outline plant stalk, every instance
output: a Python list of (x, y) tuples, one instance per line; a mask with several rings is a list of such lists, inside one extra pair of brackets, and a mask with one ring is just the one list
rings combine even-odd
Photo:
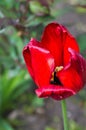
[(69, 130), (69, 127), (67, 114), (66, 101), (64, 100), (61, 101), (62, 110), (63, 120), (64, 126), (64, 130)]

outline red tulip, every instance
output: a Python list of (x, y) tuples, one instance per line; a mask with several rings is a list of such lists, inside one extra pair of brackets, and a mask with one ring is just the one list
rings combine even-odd
[(49, 23), (45, 28), (40, 42), (32, 38), (28, 44), (24, 47), (23, 52), (24, 59), (28, 70), (31, 76), (35, 82), (37, 84), (38, 88), (35, 93), (39, 96), (37, 97), (51, 97), (57, 100), (60, 100), (66, 98), (75, 94), (80, 90), (81, 90), (86, 82), (86, 60), (81, 56), (79, 52), (79, 48), (77, 43), (75, 39), (68, 31), (65, 27), (57, 23)]

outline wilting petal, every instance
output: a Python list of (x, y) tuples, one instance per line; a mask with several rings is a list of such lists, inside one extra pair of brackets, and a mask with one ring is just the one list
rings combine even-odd
[(74, 95), (75, 93), (73, 90), (67, 89), (62, 86), (52, 85), (48, 85), (50, 86), (45, 86), (42, 88), (37, 89), (36, 92), (37, 96), (41, 98), (45, 97), (49, 97), (53, 98), (57, 100), (61, 100), (70, 96)]
[(50, 81), (51, 74), (55, 66), (54, 65), (54, 60), (52, 56), (49, 51), (46, 50), (39, 47), (33, 45), (29, 45), (29, 47), (31, 58), (32, 66), (35, 80), (36, 84), (40, 87), (45, 86), (43, 85), (48, 85)]
[(76, 51), (79, 52), (79, 47), (74, 37), (69, 33), (65, 27), (64, 26), (65, 34), (64, 47), (64, 51), (63, 56), (64, 54), (63, 59), (63, 64), (64, 66), (67, 65), (70, 59), (70, 55), (71, 56), (68, 50), (68, 48), (71, 48)]
[(84, 87), (85, 82), (86, 84), (86, 60), (79, 54), (73, 50), (71, 49), (69, 49), (69, 51), (71, 55), (70, 63), (67, 65), (69, 66), (67, 66), (61, 71), (57, 73), (57, 75), (63, 85), (64, 86), (65, 86), (69, 89), (74, 91), (76, 93), (83, 87)]
[(62, 61), (63, 57), (62, 53), (63, 49), (63, 33), (62, 29), (60, 25), (56, 23), (51, 23), (46, 26), (43, 34), (41, 43), (43, 48), (45, 48), (50, 51), (53, 56), (54, 57), (56, 66), (62, 65)]

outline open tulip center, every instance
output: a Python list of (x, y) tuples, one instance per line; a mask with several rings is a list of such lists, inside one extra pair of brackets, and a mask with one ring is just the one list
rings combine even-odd
[(50, 83), (56, 85), (61, 85), (62, 87), (62, 84), (60, 80), (56, 75), (57, 73), (63, 69), (63, 66), (57, 66), (52, 74), (52, 76), (50, 80)]

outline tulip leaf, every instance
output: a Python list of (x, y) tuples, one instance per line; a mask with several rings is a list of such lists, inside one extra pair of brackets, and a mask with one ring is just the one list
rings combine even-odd
[(10, 110), (12, 109), (14, 105), (13, 106), (14, 99), (15, 101), (18, 97), (19, 96), (26, 90), (30, 87), (32, 83), (31, 79), (29, 75), (27, 77), (27, 75), (26, 71), (23, 70), (19, 72), (19, 70), (15, 71), (12, 71), (6, 72), (1, 76), (0, 83), (0, 111), (2, 115), (6, 110)]

